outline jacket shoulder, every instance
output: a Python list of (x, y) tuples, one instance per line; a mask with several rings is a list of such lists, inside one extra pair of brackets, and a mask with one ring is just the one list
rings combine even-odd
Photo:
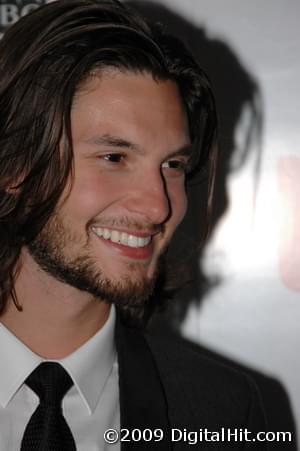
[(181, 420), (181, 414), (185, 408), (191, 413), (187, 426), (191, 427), (191, 418), (195, 427), (205, 427), (217, 430), (221, 427), (230, 428), (251, 428), (253, 432), (265, 429), (265, 420), (260, 398), (257, 388), (252, 379), (241, 372), (198, 353), (187, 346), (184, 341), (177, 337), (167, 338), (146, 334), (145, 338), (152, 353), (168, 400), (177, 422)]

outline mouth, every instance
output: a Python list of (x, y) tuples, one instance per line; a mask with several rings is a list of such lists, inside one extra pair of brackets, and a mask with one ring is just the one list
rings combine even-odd
[(111, 246), (124, 256), (129, 257), (135, 259), (144, 259), (148, 258), (152, 255), (153, 251), (153, 245), (152, 234), (148, 234), (137, 232), (138, 234), (129, 233), (122, 231), (110, 229), (99, 227), (92, 227), (93, 233), (106, 244)]
[(111, 230), (106, 228), (94, 227), (92, 229), (96, 235), (112, 242), (133, 248), (141, 248), (146, 247), (150, 243), (152, 239), (152, 235), (147, 236), (143, 237), (116, 230)]

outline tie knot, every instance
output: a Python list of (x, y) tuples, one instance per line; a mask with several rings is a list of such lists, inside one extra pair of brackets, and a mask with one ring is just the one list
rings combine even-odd
[(54, 362), (44, 362), (39, 365), (29, 376), (26, 380), (25, 383), (39, 396), (41, 404), (51, 404), (60, 407), (62, 400), (66, 393), (73, 384), (73, 382), (71, 378), (64, 368), (58, 363)]

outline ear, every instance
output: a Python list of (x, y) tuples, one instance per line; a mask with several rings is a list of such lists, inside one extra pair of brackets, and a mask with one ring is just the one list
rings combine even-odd
[(17, 195), (20, 190), (21, 189), (17, 186), (18, 187), (13, 186), (9, 187), (8, 187), (3, 190), (8, 194), (13, 195)]
[(4, 191), (5, 193), (13, 195), (17, 195), (20, 191), (20, 185), (21, 185), (20, 181), (13, 181), (10, 179), (2, 182), (0, 186), (0, 190)]

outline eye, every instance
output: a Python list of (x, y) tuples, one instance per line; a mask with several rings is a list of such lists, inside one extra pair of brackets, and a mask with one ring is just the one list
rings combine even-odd
[(175, 159), (171, 159), (166, 161), (162, 164), (162, 168), (165, 169), (174, 170), (174, 172), (181, 173), (185, 174), (188, 170), (188, 161), (186, 160)]
[(117, 163), (121, 162), (124, 158), (124, 155), (120, 153), (108, 153), (110, 154), (105, 154), (102, 158), (106, 161), (113, 163)]

